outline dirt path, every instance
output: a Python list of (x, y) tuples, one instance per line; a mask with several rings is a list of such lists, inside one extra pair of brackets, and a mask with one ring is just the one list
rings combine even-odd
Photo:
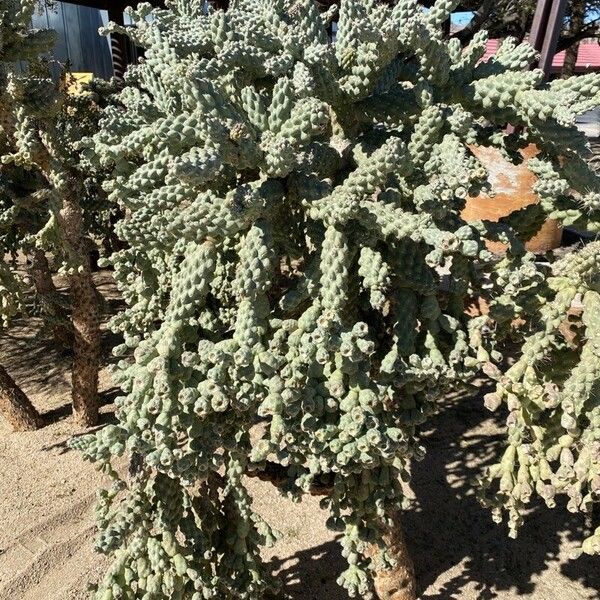
[[(423, 441), (429, 453), (423, 462), (415, 465), (413, 486), (419, 503), (405, 517), (405, 528), (413, 552), (423, 599), (506, 600), (525, 598), (536, 600), (578, 600), (600, 598), (600, 559), (587, 557), (571, 562), (567, 560), (569, 550), (583, 534), (584, 520), (561, 509), (534, 508), (517, 541), (507, 539), (505, 527), (495, 525), (474, 498), (470, 481), (502, 448), (501, 428), (482, 407), (481, 399), (458, 397), (444, 402), (444, 411), (430, 422)], [(66, 441), (77, 432), (69, 416), (69, 394), (68, 357), (57, 352), (39, 330), (39, 323), (33, 320), (12, 329), (0, 342), (0, 359), (31, 397), (35, 405), (53, 422), (39, 432), (14, 434), (0, 421), (0, 600), (77, 600), (88, 598), (87, 583), (98, 580), (106, 566), (106, 560), (92, 551), (94, 532), (93, 503), (103, 478), (74, 452), (66, 449)], [(257, 510), (284, 535), (278, 546), (265, 554), (294, 600), (346, 600), (346, 596), (334, 582), (344, 563), (332, 533), (325, 529), (325, 514), (319, 509), (318, 498), (309, 497), (298, 505), (279, 497), (270, 484), (253, 480), (249, 483)], [(101, 390), (107, 402), (115, 395), (106, 369), (101, 376)], [(109, 403), (102, 408), (105, 422), (110, 419), (113, 408)], [(111, 296), (108, 282), (102, 291)]]

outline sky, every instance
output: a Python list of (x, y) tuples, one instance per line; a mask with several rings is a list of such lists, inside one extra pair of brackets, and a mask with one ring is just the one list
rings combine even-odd
[(451, 15), (451, 22), (456, 25), (463, 26), (467, 24), (471, 19), (474, 13), (469, 11), (470, 12), (456, 12)]

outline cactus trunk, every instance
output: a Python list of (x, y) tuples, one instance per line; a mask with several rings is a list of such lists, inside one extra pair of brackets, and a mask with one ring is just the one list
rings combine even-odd
[(54, 283), (47, 258), (44, 251), (39, 248), (35, 248), (30, 252), (31, 268), (31, 275), (36, 292), (40, 297), (44, 304), (44, 308), (50, 313), (52, 320), (52, 326), (51, 326), (53, 337), (56, 343), (65, 348), (71, 348), (73, 341), (73, 333), (72, 328), (68, 323), (69, 318), (63, 306), (57, 300), (58, 292)]
[(2, 365), (0, 365), (0, 414), (11, 426), (16, 431), (32, 431), (42, 427), (42, 420), (39, 414), (26, 395), (8, 373)]
[[(374, 590), (380, 600), (417, 600), (417, 583), (415, 575), (414, 565), (406, 539), (400, 510), (392, 510), (386, 523), (380, 523), (381, 540), (385, 548), (386, 555), (395, 563), (392, 568), (374, 567)], [(268, 481), (278, 488), (282, 488), (287, 480), (286, 469), (277, 464), (267, 461), (262, 470), (251, 470), (245, 474), (250, 477), (255, 477), (263, 481)], [(313, 482), (310, 487), (309, 493), (314, 496), (329, 496), (333, 490), (331, 480), (325, 479)], [(379, 544), (373, 543), (367, 547), (365, 554), (374, 559), (373, 565), (377, 565), (377, 557), (381, 549)]]
[(69, 247), (76, 255), (79, 263), (79, 268), (72, 271), (69, 276), (71, 300), (73, 308), (72, 317), (74, 332), (72, 378), (72, 393), (73, 413), (76, 421), (83, 426), (92, 426), (97, 423), (99, 404), (97, 396), (98, 384), (98, 372), (100, 356), (100, 340), (98, 296), (92, 278), (89, 254), (82, 228), (82, 212), (78, 200), (81, 195), (77, 179), (73, 177), (66, 186), (59, 215), (60, 226)]
[[(401, 518), (401, 512), (396, 509), (390, 517), (391, 524), (384, 529), (382, 540), (388, 554), (395, 562), (393, 568), (377, 570), (374, 579), (374, 587), (379, 600), (417, 600), (417, 587), (413, 561), (406, 540)], [(380, 549), (374, 544), (370, 550), (374, 557)]]

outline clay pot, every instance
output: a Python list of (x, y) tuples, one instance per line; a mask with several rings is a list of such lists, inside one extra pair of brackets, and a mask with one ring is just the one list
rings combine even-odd
[[(526, 161), (538, 153), (537, 147), (532, 144), (520, 151), (524, 158), (524, 162), (518, 165), (513, 164), (504, 158), (498, 149), (491, 147), (471, 147), (470, 149), (489, 172), (489, 180), (495, 195), (491, 197), (483, 193), (476, 197), (469, 197), (461, 214), (466, 221), (470, 221), (482, 219), (496, 222), (502, 217), (531, 204), (540, 201), (532, 189), (538, 178), (526, 167)], [(544, 223), (539, 233), (526, 244), (527, 249), (535, 253), (544, 253), (560, 246), (562, 235), (562, 227), (557, 221), (549, 219)], [(504, 244), (488, 241), (487, 246), (490, 251), (502, 255), (506, 249)]]

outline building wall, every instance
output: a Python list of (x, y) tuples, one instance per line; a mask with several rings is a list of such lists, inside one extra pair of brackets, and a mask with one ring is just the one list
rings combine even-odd
[(110, 47), (108, 38), (98, 35), (98, 29), (107, 23), (107, 16), (105, 11), (71, 4), (66, 2), (57, 2), (54, 9), (45, 8), (41, 13), (34, 16), (31, 24), (36, 28), (49, 28), (57, 31), (58, 37), (53, 53), (53, 57), (62, 64), (69, 64), (71, 70), (77, 72), (93, 72), (97, 77), (109, 78), (113, 75)]

